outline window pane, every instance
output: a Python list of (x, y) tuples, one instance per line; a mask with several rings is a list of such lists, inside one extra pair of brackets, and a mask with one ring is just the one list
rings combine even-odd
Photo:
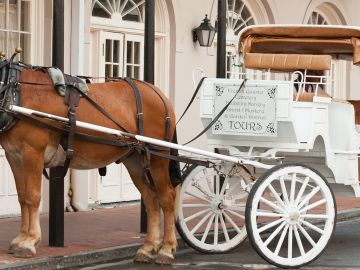
[(97, 3), (96, 3), (92, 11), (92, 16), (106, 18), (111, 18), (111, 14), (107, 6), (107, 4), (103, 5), (102, 6)]
[(113, 43), (113, 62), (115, 63), (119, 63), (120, 59), (119, 60), (120, 46), (120, 41), (118, 40), (114, 40)]
[(0, 52), (5, 52), (5, 53), (7, 52), (6, 39), (6, 32), (4, 32), (0, 31)]
[(15, 30), (19, 30), (18, 19), (18, 1), (16, 0), (9, 0), (9, 22), (8, 29)]
[(133, 63), (132, 54), (133, 47), (132, 44), (133, 42), (131, 41), (127, 41), (127, 56), (126, 63)]
[(135, 42), (134, 45), (134, 63), (136, 64), (140, 64), (140, 42)]
[(127, 70), (126, 75), (128, 77), (133, 77), (132, 70), (132, 66), (127, 65), (126, 72)]
[(112, 66), (110, 64), (106, 64), (105, 67), (105, 77), (112, 77), (112, 71), (111, 73), (112, 69)]
[(20, 43), (19, 34), (17, 33), (9, 33), (8, 40), (8, 56), (14, 52), (17, 47), (20, 47)]
[(21, 26), (20, 30), (23, 31), (29, 31), (30, 23), (30, 15), (29, 17), (30, 11), (30, 2), (28, 1), (22, 1), (21, 4)]
[(111, 62), (112, 60), (112, 55), (111, 57), (112, 49), (112, 43), (111, 45), (112, 41), (113, 40), (107, 39), (106, 40), (105, 56), (105, 61), (107, 62)]
[(134, 78), (139, 79), (140, 79), (140, 67), (136, 66), (134, 68)]
[(0, 0), (0, 29), (5, 29), (6, 25), (5, 7), (5, 0)]
[(114, 65), (113, 68), (113, 77), (119, 77), (119, 66), (118, 65)]
[(23, 50), (20, 56), (21, 61), (28, 63), (30, 62), (30, 35), (28, 34), (20, 34), (20, 46)]

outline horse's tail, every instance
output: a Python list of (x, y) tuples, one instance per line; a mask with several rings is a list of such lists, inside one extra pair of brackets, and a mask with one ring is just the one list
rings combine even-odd
[[(175, 201), (175, 217), (177, 217), (177, 212), (179, 196), (182, 182), (182, 178), (181, 174), (180, 165), (179, 161), (174, 160), (170, 160), (169, 169), (169, 173), (172, 185), (175, 189), (176, 194)], [(174, 149), (170, 149), (170, 154), (174, 156), (178, 156), (178, 150)], [(177, 140), (176, 127), (174, 133), (173, 137), (172, 142), (177, 144)]]

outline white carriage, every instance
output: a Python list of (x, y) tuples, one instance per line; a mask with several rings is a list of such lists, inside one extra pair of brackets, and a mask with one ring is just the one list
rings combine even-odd
[[(360, 197), (358, 166), (358, 157), (360, 145), (360, 134), (356, 130), (354, 105), (349, 102), (333, 98), (334, 88), (332, 68), (334, 59), (352, 59), (354, 64), (360, 65), (360, 28), (331, 26), (306, 26), (272, 25), (248, 27), (242, 31), (239, 43), (239, 51), (242, 55), (247, 72), (238, 79), (204, 79), (201, 86), (200, 107), (200, 116), (205, 127), (215, 118), (226, 104), (231, 103), (207, 133), (208, 144), (222, 154), (253, 162), (246, 169), (241, 164), (215, 159), (211, 168), (192, 167), (185, 172), (179, 203), (177, 226), (179, 232), (188, 244), (200, 251), (209, 253), (225, 252), (238, 246), (247, 236), (258, 253), (271, 264), (286, 268), (302, 266), (316, 259), (324, 250), (334, 231), (336, 220), (336, 204), (333, 192)], [(245, 88), (238, 92), (245, 78)]]

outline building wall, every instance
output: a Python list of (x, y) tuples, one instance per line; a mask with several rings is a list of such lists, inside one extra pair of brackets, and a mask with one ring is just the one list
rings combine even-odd
[[(193, 71), (197, 68), (202, 68), (206, 77), (214, 77), (216, 73), (216, 40), (213, 47), (207, 48), (200, 47), (197, 42), (193, 42), (191, 30), (199, 25), (207, 13), (214, 26), (217, 13), (217, 1), (213, 0), (156, 0), (158, 12), (156, 16), (157, 30), (157, 49), (155, 57), (157, 61), (156, 71), (157, 83), (169, 97), (174, 105), (177, 117), (183, 112), (195, 88), (193, 80)], [(360, 7), (360, 1), (355, 0), (245, 0), (246, 5), (252, 13), (257, 24), (275, 23), (280, 24), (295, 24), (306, 23), (312, 12), (318, 10), (327, 14), (329, 20), (334, 23), (360, 26), (360, 18), (358, 14)], [(91, 13), (91, 0), (65, 0), (65, 72), (75, 75), (94, 75), (97, 65), (95, 48), (97, 45), (94, 41), (92, 34)], [(31, 27), (33, 34), (31, 64), (47, 66), (51, 65), (51, 47), (57, 44), (51, 44), (52, 5), (50, 0), (30, 0), (33, 2)], [(199, 116), (199, 102), (195, 102), (178, 126), (178, 137), (180, 143), (184, 143), (203, 129)], [(84, 203), (82, 207), (86, 208), (89, 192), (97, 193), (92, 184), (98, 180), (96, 171), (84, 172), (72, 171), (72, 185), (76, 185), (75, 196), (79, 196), (79, 200)], [(348, 63), (346, 73), (341, 75), (345, 77), (344, 84), (345, 96), (350, 99), (360, 99), (360, 92), (357, 88), (360, 83), (360, 69)], [(205, 136), (191, 144), (202, 149), (207, 149)], [(196, 72), (195, 85), (199, 78), (200, 72)], [(235, 41), (229, 41), (229, 47)], [(117, 31), (113, 27), (110, 31)], [(81, 183), (76, 182), (81, 179)]]

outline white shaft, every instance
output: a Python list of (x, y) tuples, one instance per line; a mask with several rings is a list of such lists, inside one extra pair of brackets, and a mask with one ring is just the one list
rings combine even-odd
[[(179, 150), (217, 159), (239, 164), (246, 164), (261, 168), (268, 169), (272, 168), (273, 166), (254, 161), (249, 160), (245, 159), (241, 159), (234, 157), (215, 153), (208, 151), (206, 151), (191, 147), (177, 144), (156, 139), (144, 136), (138, 135), (129, 134), (118, 130), (104, 127), (80, 121), (76, 121), (76, 125), (79, 127), (88, 129), (108, 134), (124, 137), (132, 137), (141, 142), (149, 143), (155, 145)], [(29, 109), (22, 107), (11, 105), (9, 109), (12, 111), (28, 115), (32, 115), (46, 118), (64, 122), (69, 122), (68, 118), (66, 118)]]

